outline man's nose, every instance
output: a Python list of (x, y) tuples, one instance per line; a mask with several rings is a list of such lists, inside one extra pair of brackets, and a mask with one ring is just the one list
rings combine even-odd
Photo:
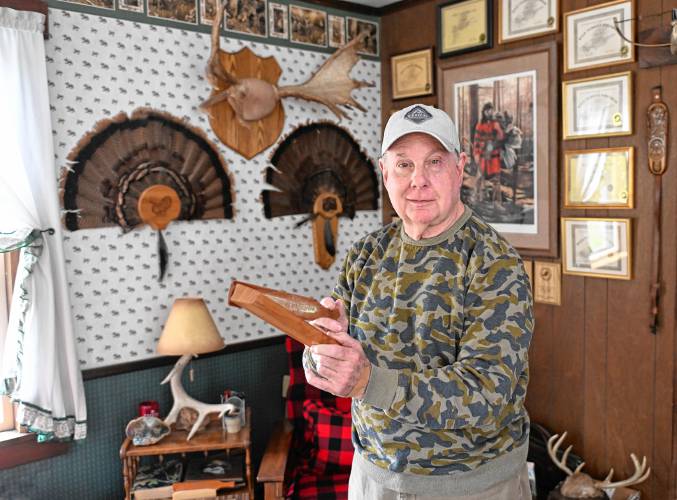
[(411, 186), (419, 188), (428, 186), (429, 181), (426, 168), (422, 165), (416, 165), (412, 174), (411, 182)]

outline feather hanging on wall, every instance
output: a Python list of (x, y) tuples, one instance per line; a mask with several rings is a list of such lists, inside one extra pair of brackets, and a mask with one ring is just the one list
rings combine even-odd
[(353, 218), (357, 210), (378, 210), (379, 187), (375, 167), (367, 155), (361, 151), (359, 145), (346, 130), (332, 123), (320, 122), (299, 127), (285, 138), (271, 157), (271, 163), (275, 166), (266, 168), (266, 182), (279, 190), (263, 190), (262, 195), (266, 218), (298, 214), (309, 215), (299, 225), (309, 221), (313, 221), (313, 233), (316, 263), (326, 270), (334, 261), (337, 244), (338, 216)]
[[(169, 114), (140, 107), (129, 116), (123, 112), (110, 119), (102, 120), (78, 142), (67, 158), (69, 165), (63, 169), (60, 183), (65, 227), (71, 230), (119, 225), (126, 233), (143, 222), (161, 232), (171, 220), (233, 218), (233, 197), (232, 182), (225, 162), (214, 145), (207, 139), (202, 131)], [(160, 280), (164, 274), (167, 260), (166, 243), (159, 231), (158, 237), (158, 254), (160, 258)]]

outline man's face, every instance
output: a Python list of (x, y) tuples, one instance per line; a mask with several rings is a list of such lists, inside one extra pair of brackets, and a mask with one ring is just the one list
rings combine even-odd
[(402, 220), (407, 234), (415, 239), (432, 237), (444, 231), (462, 214), (463, 207), (460, 201), (460, 191), (464, 166), (466, 159), (464, 152), (458, 158), (456, 153), (449, 153), (434, 137), (421, 133), (413, 133), (404, 136), (393, 144), (379, 163), (383, 176), (384, 183), (394, 209)]
[(494, 109), (493, 107), (489, 107), (484, 110), (483, 115), (485, 119), (492, 119), (494, 115)]

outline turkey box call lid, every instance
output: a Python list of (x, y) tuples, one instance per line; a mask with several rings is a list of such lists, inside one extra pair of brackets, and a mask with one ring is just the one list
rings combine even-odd
[(228, 297), (229, 305), (243, 308), (279, 329), (296, 340), (308, 346), (319, 344), (337, 344), (338, 342), (307, 322), (311, 320), (326, 317), (338, 320), (339, 312), (326, 308), (314, 299), (267, 288), (235, 280), (230, 287)]

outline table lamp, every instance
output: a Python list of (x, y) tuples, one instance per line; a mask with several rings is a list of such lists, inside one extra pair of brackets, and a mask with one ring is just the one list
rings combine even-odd
[(238, 411), (234, 404), (208, 404), (198, 401), (187, 394), (182, 385), (182, 372), (194, 356), (204, 353), (212, 352), (222, 349), (225, 345), (209, 312), (202, 298), (180, 298), (175, 300), (157, 346), (157, 353), (167, 355), (177, 355), (181, 356), (162, 384), (170, 383), (173, 400), (173, 407), (164, 421), (168, 425), (174, 424), (182, 408), (189, 407), (198, 412), (198, 416), (188, 435), (187, 440), (192, 438), (206, 417), (211, 413), (218, 412), (221, 418), (225, 412)]

